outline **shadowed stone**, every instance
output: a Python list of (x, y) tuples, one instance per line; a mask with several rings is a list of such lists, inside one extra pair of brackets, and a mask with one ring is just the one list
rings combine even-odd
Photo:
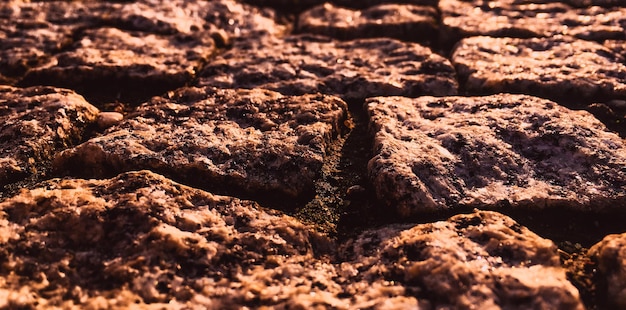
[(583, 210), (616, 209), (626, 207), (626, 146), (620, 137), (610, 132), (596, 119), (587, 112), (570, 110), (548, 100), (522, 95), (499, 94), (485, 97), (424, 97), (413, 99), (398, 97), (369, 98), (366, 103), (370, 119), (370, 128), (374, 136), (374, 156), (368, 164), (369, 174), (379, 198), (405, 216), (464, 206), (529, 208), (562, 207)]

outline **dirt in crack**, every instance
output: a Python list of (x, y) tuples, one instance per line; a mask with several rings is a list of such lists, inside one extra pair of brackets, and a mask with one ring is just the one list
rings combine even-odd
[(391, 223), (394, 218), (384, 214), (378, 204), (371, 185), (367, 176), (367, 164), (372, 154), (372, 139), (368, 132), (368, 123), (366, 114), (363, 107), (363, 101), (349, 102), (349, 117), (346, 124), (350, 129), (349, 133), (339, 138), (329, 150), (321, 174), (315, 185), (315, 197), (295, 212), (295, 216), (302, 221), (312, 224), (319, 230), (331, 236), (341, 239), (352, 237), (364, 229)]

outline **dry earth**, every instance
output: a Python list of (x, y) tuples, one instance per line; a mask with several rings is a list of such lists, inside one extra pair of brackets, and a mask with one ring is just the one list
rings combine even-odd
[(610, 309), (626, 307), (626, 4), (621, 0), (518, 1), (514, 0), (334, 0), (239, 0), (31, 1), (9, 0), (0, 2), (0, 309), (68, 308), (319, 309)]

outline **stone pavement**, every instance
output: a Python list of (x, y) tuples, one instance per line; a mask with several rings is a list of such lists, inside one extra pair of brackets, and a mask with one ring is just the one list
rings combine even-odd
[(512, 0), (377, 0), (359, 1), (227, 0), (45, 1), (7, 0), (0, 3), (0, 308), (182, 308), (205, 309), (276, 308), (397, 309), (488, 308), (589, 309), (622, 308), (626, 305), (626, 235), (626, 2), (619, 0), (516, 1)]

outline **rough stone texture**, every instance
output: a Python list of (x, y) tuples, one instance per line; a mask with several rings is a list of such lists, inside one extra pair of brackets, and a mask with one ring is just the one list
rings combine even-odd
[(551, 37), (555, 35), (564, 35), (577, 37), (582, 39), (600, 41), (607, 39), (623, 39), (626, 35), (623, 20), (626, 10), (621, 8), (607, 8), (595, 7), (575, 9), (563, 3), (548, 1), (541, 3), (509, 0), (491, 1), (476, 0), (472, 1), (456, 0), (441, 0), (439, 6), (442, 13), (443, 29), (443, 40), (450, 45), (462, 38), (471, 36), (516, 37), (520, 38), (541, 37)]
[(577, 290), (566, 278), (565, 270), (561, 268), (556, 245), (551, 241), (540, 237), (506, 216), (495, 212), (477, 211), (471, 214), (457, 215), (445, 221), (413, 226), (392, 226), (364, 232), (343, 250), (353, 256), (354, 268), (360, 270), (360, 277), (373, 279), (382, 278), (396, 285), (403, 294), (433, 301), (427, 308), (446, 309), (584, 309)]
[[(0, 204), (0, 251), (1, 255), (0, 308), (58, 307), (105, 308), (136, 307), (147, 304), (153, 307), (177, 307), (193, 305), (197, 307), (230, 308), (287, 302), (304, 304), (322, 298), (323, 290), (315, 286), (314, 264), (322, 265), (314, 256), (326, 253), (318, 248), (328, 248), (329, 240), (313, 232), (293, 218), (261, 209), (253, 202), (215, 195), (175, 183), (161, 176), (142, 170), (106, 180), (52, 180), (33, 190), (24, 191)], [(311, 266), (304, 271), (302, 265)]]
[(602, 279), (599, 287), (603, 288), (598, 293), (606, 300), (606, 306), (610, 306), (616, 309), (622, 309), (626, 307), (626, 234), (614, 234), (607, 236), (601, 241), (592, 247), (589, 251), (589, 256), (597, 262), (599, 277)]
[(533, 208), (562, 207), (584, 210), (620, 209), (626, 206), (626, 146), (620, 137), (610, 132), (596, 119), (587, 112), (568, 110), (551, 101), (524, 95), (501, 94), (483, 97), (424, 97), (413, 99), (398, 97), (381, 97), (368, 99), (366, 103), (373, 133), (375, 156), (369, 163), (369, 173), (379, 199), (396, 208), (401, 215), (409, 215), (464, 206), (477, 206), (491, 208), (506, 206)]
[(454, 69), (446, 59), (434, 53), (428, 48), (412, 43), (405, 43), (390, 39), (364, 39), (342, 42), (319, 36), (303, 35), (252, 41), (242, 41), (231, 50), (211, 61), (200, 74), (198, 84), (226, 88), (264, 88), (295, 95), (318, 92), (342, 96), (346, 99), (359, 99), (379, 95), (400, 95), (413, 97), (427, 94), (434, 95), (454, 95), (457, 91)]
[(36, 3), (28, 3), (20, 1), (5, 1), (0, 4), (0, 84), (14, 84), (28, 69), (48, 63), (51, 59), (51, 54), (71, 44), (72, 28), (64, 25), (57, 25), (50, 22), (47, 15), (52, 15), (46, 4)]
[(297, 12), (327, 3), (343, 7), (358, 8), (366, 8), (382, 4), (389, 4), (387, 3), (400, 4), (425, 5), (436, 7), (438, 0), (363, 0), (359, 1), (347, 0), (334, 0), (330, 1), (324, 0), (242, 0), (245, 2), (258, 6), (265, 6), (274, 8), (280, 11)]
[(58, 170), (69, 170), (82, 176), (105, 176), (122, 171), (141, 169), (149, 169), (169, 175), (178, 179), (228, 191), (243, 190), (256, 196), (271, 196), (277, 192), (293, 197), (309, 194), (313, 187), (313, 182), (319, 175), (326, 152), (330, 144), (342, 130), (348, 106), (338, 98), (319, 94), (294, 97), (283, 96), (275, 92), (264, 90), (222, 90), (210, 88), (182, 88), (170, 94), (169, 98), (157, 97), (137, 109), (135, 113), (107, 131), (105, 135), (90, 140), (60, 155), (55, 164)]
[(85, 36), (75, 44), (75, 49), (57, 55), (54, 62), (46, 66), (30, 70), (21, 82), (22, 85), (54, 85), (72, 88), (82, 93), (97, 97), (101, 96), (109, 100), (139, 97), (146, 91), (162, 93), (170, 89), (182, 86), (193, 77), (198, 66), (209, 58), (215, 48), (211, 37), (197, 38), (183, 35), (163, 36), (143, 32), (125, 31), (114, 28), (100, 28), (85, 31)]
[(470, 92), (484, 94), (503, 92), (524, 93), (543, 97), (587, 102), (626, 98), (626, 67), (621, 61), (622, 57), (597, 43), (560, 37), (541, 39), (535, 38), (527, 39), (507, 38), (473, 37), (461, 41), (452, 55), (452, 61), (456, 67), (460, 80), (464, 81), (465, 90)]
[(285, 26), (276, 23), (275, 13), (269, 9), (262, 9), (230, 0), (199, 1), (183, 0), (168, 1), (164, 0), (141, 0), (135, 2), (110, 4), (113, 12), (107, 16), (94, 16), (101, 19), (105, 23), (123, 29), (129, 30), (144, 31), (151, 33), (168, 34), (183, 33), (193, 36), (203, 35), (203, 32), (220, 30), (225, 32), (228, 37), (241, 37), (264, 34), (280, 35), (286, 30)]
[[(11, 37), (0, 51), (6, 54), (3, 60), (6, 64), (0, 64), (0, 73), (8, 83), (17, 79), (20, 86), (49, 85), (72, 88), (97, 103), (118, 100), (137, 103), (183, 85), (195, 75), (197, 69), (206, 62), (215, 50), (215, 39), (220, 47), (230, 44), (232, 38), (282, 34), (287, 28), (276, 23), (273, 11), (266, 9), (259, 9), (230, 0), (200, 2), (185, 0), (168, 1), (158, 0), (146, 0), (131, 3), (55, 2), (40, 4), (5, 4), (12, 15), (24, 15), (25, 29), (0, 36)], [(36, 20), (41, 20), (38, 25), (32, 26)], [(10, 23), (8, 28), (17, 28)]]
[(413, 226), (393, 226), (366, 232), (342, 248), (346, 261), (332, 261), (332, 242), (291, 217), (262, 209), (253, 202), (213, 194), (181, 185), (148, 171), (126, 173), (107, 180), (53, 179), (32, 190), (24, 190), (19, 194), (0, 203), (0, 253), (3, 258), (0, 273), (0, 308), (50, 307), (101, 308), (139, 307), (143, 308), (180, 307), (236, 308), (269, 306), (279, 309), (310, 308), (316, 307), (342, 309), (423, 307), (518, 306), (545, 308), (582, 309), (575, 287), (566, 281), (553, 243), (537, 236), (509, 218), (494, 212), (479, 212), (454, 217), (447, 221)]
[(360, 38), (383, 37), (389, 37), (401, 40), (418, 42), (427, 44), (437, 40), (438, 32), (438, 13), (434, 7), (410, 5), (386, 4), (375, 6), (361, 10), (356, 10), (339, 7), (326, 3), (302, 13), (299, 18), (298, 31), (324, 35), (343, 40), (348, 40)]
[(29, 176), (41, 173), (57, 152), (72, 145), (80, 140), (86, 127), (95, 121), (99, 111), (74, 92), (69, 90), (46, 87), (36, 87), (23, 89), (6, 86), (0, 86), (0, 189), (9, 183), (25, 179)]

